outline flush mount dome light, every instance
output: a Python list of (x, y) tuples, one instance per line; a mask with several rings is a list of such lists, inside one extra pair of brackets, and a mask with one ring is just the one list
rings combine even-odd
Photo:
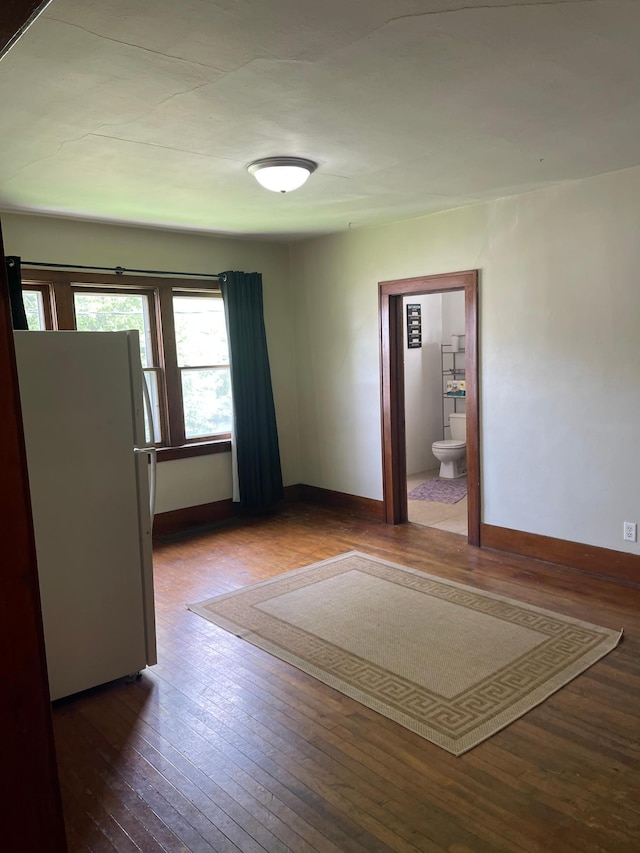
[(299, 188), (305, 183), (309, 176), (318, 167), (315, 162), (303, 158), (291, 157), (271, 157), (255, 161), (248, 166), (248, 170), (262, 186), (271, 191), (285, 193)]

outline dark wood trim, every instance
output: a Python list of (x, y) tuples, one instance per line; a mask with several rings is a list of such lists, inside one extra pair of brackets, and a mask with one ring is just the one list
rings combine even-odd
[[(173, 305), (173, 294), (200, 294), (221, 297), (220, 286), (207, 280), (175, 278), (147, 275), (122, 275), (95, 273), (82, 271), (34, 268), (25, 264), (22, 268), (22, 279), (24, 287), (35, 287), (49, 292), (53, 329), (74, 330), (76, 325), (74, 294), (99, 291), (106, 293), (128, 292), (145, 297), (148, 301), (153, 364), (158, 380), (162, 445), (173, 452), (164, 456), (164, 460), (196, 455), (202, 455), (203, 451), (191, 453), (182, 450), (185, 445), (206, 443), (201, 440), (188, 441), (185, 434), (181, 370), (178, 366)], [(229, 435), (221, 434), (210, 440), (215, 441), (225, 440)]]
[(159, 309), (160, 319), (159, 326), (162, 331), (162, 350), (161, 357), (165, 375), (166, 404), (168, 415), (168, 435), (164, 438), (171, 447), (179, 447), (185, 444), (185, 434), (181, 378), (177, 360), (177, 348), (175, 336), (175, 327), (173, 311), (173, 297), (171, 289), (162, 288), (159, 292)]
[(480, 472), (480, 433), (479, 410), (479, 373), (478, 350), (478, 271), (474, 271), (473, 279), (465, 289), (465, 347), (466, 413), (467, 446), (468, 518), (468, 543), (478, 547), (481, 543), (480, 533), (481, 513), (480, 497), (481, 493)]
[(71, 287), (68, 282), (51, 282), (50, 287), (52, 295), (51, 301), (53, 312), (53, 324), (55, 329), (60, 330), (73, 331), (76, 327), (75, 307)]
[(157, 448), (157, 458), (158, 462), (162, 462), (207, 455), (231, 452), (231, 443), (230, 439), (188, 444), (178, 447)]
[[(161, 304), (161, 289), (153, 287), (153, 303), (150, 309), (152, 313), (151, 320), (155, 336), (154, 347), (154, 357), (159, 368), (157, 377), (158, 381), (161, 433), (162, 443), (166, 446), (171, 444), (171, 424), (169, 408), (166, 369), (167, 360), (165, 350), (166, 332), (163, 325), (163, 312)], [(173, 313), (171, 308), (171, 320), (173, 320)]]
[(360, 519), (380, 521), (384, 521), (384, 507), (381, 501), (344, 493), (304, 484), (300, 484), (299, 488), (300, 500), (304, 502), (315, 503), (330, 507), (341, 509)]
[[(164, 512), (156, 515), (154, 522), (153, 533), (154, 538), (186, 533), (195, 528), (216, 525), (241, 516), (242, 514), (230, 499)], [(284, 488), (284, 504), (298, 503), (301, 499), (301, 484), (295, 484)]]
[(3, 788), (2, 799), (2, 845), (5, 850), (46, 851), (61, 853), (66, 847), (56, 763), (40, 603), (39, 588), (27, 469), (2, 237), (0, 229), (0, 251), (3, 261), (0, 265), (0, 461), (0, 517), (2, 521), (2, 570), (0, 574), (0, 649), (1, 671), (0, 728), (3, 732), (2, 759)]
[(379, 288), (389, 296), (397, 296), (401, 297), (425, 294), (433, 292), (445, 292), (465, 289), (477, 281), (477, 269), (457, 272), (437, 274), (428, 276), (421, 276), (403, 279), (379, 282)]
[(157, 514), (154, 519), (153, 532), (153, 538), (186, 532), (191, 528), (214, 525), (234, 518), (236, 514), (232, 500), (231, 498), (220, 501), (212, 502), (205, 504), (178, 509)]
[(481, 539), (483, 547), (520, 555), (575, 569), (593, 576), (640, 588), (640, 555), (633, 554), (600, 547), (482, 523), (481, 528)]
[(384, 520), (391, 524), (407, 522), (406, 474), (406, 448), (404, 402), (405, 397), (404, 385), (403, 332), (402, 299), (392, 298), (381, 288), (379, 294), (380, 330), (380, 346), (382, 370), (381, 392), (383, 475), (383, 492)]
[[(479, 537), (483, 547), (528, 557), (575, 569), (601, 579), (611, 580), (640, 589), (640, 555), (636, 555), (481, 523), (479, 527)], [(345, 511), (355, 518), (374, 521), (385, 521), (384, 504), (379, 501), (304, 484), (297, 484), (285, 487), (285, 504), (305, 502)], [(224, 500), (162, 513), (156, 516), (153, 533), (158, 538), (187, 532), (195, 528), (216, 525), (230, 520), (240, 515), (230, 498)]]
[(139, 274), (133, 275), (124, 275), (96, 273), (74, 270), (62, 270), (31, 267), (23, 262), (22, 267), (22, 276), (24, 281), (43, 281), (57, 283), (69, 283), (75, 286), (90, 285), (98, 285), (105, 288), (132, 287), (144, 288), (149, 287), (157, 287), (169, 289), (200, 290), (211, 292), (220, 293), (220, 287), (218, 283), (202, 279), (193, 279), (173, 278)]
[(480, 545), (480, 463), (478, 365), (478, 270), (460, 272), (390, 281), (379, 282), (379, 330), (381, 373), (381, 406), (384, 520), (391, 524), (405, 523), (407, 519), (405, 410), (404, 387), (404, 351), (402, 321), (402, 299), (432, 293), (465, 290), (465, 317), (467, 445), (468, 471), (468, 542), (472, 545)]
[(301, 484), (293, 484), (295, 485), (285, 486), (284, 489), (284, 502), (288, 504), (299, 502), (301, 499), (301, 492), (302, 488)]
[(145, 286), (141, 286), (140, 281), (136, 284), (122, 284), (119, 286), (115, 284), (105, 284), (99, 286), (82, 281), (72, 281), (69, 282), (74, 294), (87, 294), (91, 295), (95, 294), (132, 295), (142, 296), (148, 298), (151, 292), (158, 289), (153, 284)]
[(0, 18), (0, 58), (4, 55), (33, 22), (37, 17), (49, 4), (52, 0), (5, 0)]

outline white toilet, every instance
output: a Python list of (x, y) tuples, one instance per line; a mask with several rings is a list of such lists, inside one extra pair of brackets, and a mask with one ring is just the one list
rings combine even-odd
[(451, 438), (432, 443), (432, 451), (434, 455), (441, 463), (439, 477), (445, 479), (455, 479), (466, 475), (466, 415), (462, 413), (452, 413), (449, 418)]

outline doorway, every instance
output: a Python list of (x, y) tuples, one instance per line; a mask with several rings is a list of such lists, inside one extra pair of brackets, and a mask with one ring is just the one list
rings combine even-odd
[[(466, 540), (468, 535), (466, 458), (465, 397), (464, 289), (403, 298), (404, 327), (405, 429), (407, 477), (408, 522), (459, 534)], [(448, 447), (443, 461), (442, 450), (434, 451), (435, 442), (441, 447), (443, 441), (464, 442), (463, 449), (454, 452)]]
[(468, 493), (467, 502), (468, 543), (480, 546), (480, 469), (479, 446), (478, 347), (478, 270), (383, 282), (379, 283), (379, 316), (381, 376), (383, 479), (384, 520), (391, 525), (407, 522), (407, 487), (405, 414), (403, 298), (459, 290), (464, 291), (465, 315), (466, 428)]

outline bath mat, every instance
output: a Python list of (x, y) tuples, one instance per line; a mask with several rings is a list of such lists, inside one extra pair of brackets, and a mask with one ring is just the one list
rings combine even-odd
[(467, 477), (462, 477), (457, 479), (447, 479), (435, 478), (428, 480), (408, 493), (408, 500), (421, 500), (438, 502), (450, 504), (456, 503), (463, 499), (467, 494)]
[(458, 756), (524, 715), (616, 647), (621, 633), (441, 578), (359, 552), (353, 551), (194, 605), (190, 609), (215, 624), (296, 667)]

